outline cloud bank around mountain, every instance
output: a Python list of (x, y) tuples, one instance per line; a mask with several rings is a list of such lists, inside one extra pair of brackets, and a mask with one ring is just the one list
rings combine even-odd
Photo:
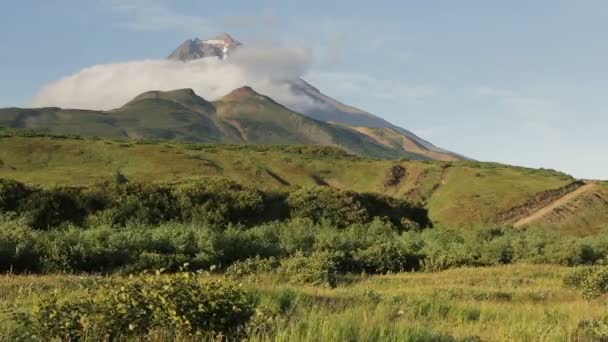
[(92, 66), (44, 86), (32, 100), (29, 105), (33, 107), (54, 107), (106, 110), (114, 109), (123, 105), (136, 96), (146, 91), (157, 90), (165, 91), (184, 88), (191, 88), (199, 95), (208, 100), (215, 100), (239, 87), (247, 85), (287, 106), (300, 106), (313, 105), (308, 99), (294, 95), (284, 80), (297, 79), (307, 71), (312, 62), (312, 55), (309, 49), (275, 46), (252, 46), (241, 47), (225, 60), (214, 58), (207, 58), (186, 62), (167, 60), (145, 60)]

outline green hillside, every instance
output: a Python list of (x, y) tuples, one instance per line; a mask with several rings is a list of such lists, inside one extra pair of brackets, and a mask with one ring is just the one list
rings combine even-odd
[(14, 128), (32, 129), (43, 132), (57, 134), (74, 134), (91, 137), (142, 139), (184, 140), (193, 142), (272, 145), (277, 144), (295, 144), (335, 146), (357, 155), (381, 158), (393, 158), (406, 157), (416, 159), (456, 159), (453, 155), (447, 153), (429, 152), (421, 146), (413, 144), (386, 144), (367, 132), (356, 128), (319, 121), (292, 111), (248, 87), (235, 90), (213, 104), (198, 96), (190, 89), (184, 89), (166, 92), (154, 91), (143, 93), (122, 107), (111, 111), (89, 111), (53, 108), (23, 109), (16, 108), (0, 109), (0, 126)]
[[(512, 222), (503, 218), (505, 213), (519, 206), (526, 205), (539, 194), (566, 187), (575, 180), (557, 171), (539, 170), (495, 164), (464, 161), (452, 162), (437, 162), (413, 160), (393, 161), (352, 156), (336, 148), (313, 146), (275, 146), (194, 144), (171, 141), (130, 141), (39, 136), (20, 131), (5, 130), (0, 139), (0, 178), (10, 178), (27, 183), (47, 187), (59, 185), (87, 185), (109, 180), (119, 171), (130, 180), (141, 182), (180, 182), (210, 177), (223, 177), (264, 190), (268, 190), (307, 185), (325, 185), (341, 189), (363, 192), (374, 192), (426, 203), (433, 222), (448, 226), (463, 226)], [(548, 217), (534, 225), (563, 228), (577, 234), (576, 225), (582, 221), (586, 222), (582, 229), (594, 231), (605, 225), (606, 217), (608, 186), (597, 183), (598, 195), (590, 194), (590, 204), (581, 198), (578, 210), (560, 218)]]

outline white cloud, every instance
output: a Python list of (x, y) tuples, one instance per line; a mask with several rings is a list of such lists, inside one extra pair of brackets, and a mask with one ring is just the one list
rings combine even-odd
[(97, 109), (107, 110), (119, 107), (141, 93), (152, 90), (164, 91), (190, 87), (199, 95), (209, 100), (214, 100), (239, 87), (247, 85), (287, 106), (298, 106), (309, 105), (308, 100), (295, 96), (284, 80), (296, 79), (304, 73), (310, 64), (310, 51), (296, 48), (244, 46), (231, 55), (228, 60), (223, 61), (216, 58), (207, 58), (186, 62), (166, 60), (147, 60), (92, 66), (43, 87), (30, 103), (33, 107), (52, 106), (68, 108)]

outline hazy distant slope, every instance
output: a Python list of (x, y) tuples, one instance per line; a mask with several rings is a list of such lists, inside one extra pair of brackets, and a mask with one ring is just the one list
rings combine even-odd
[(48, 108), (27, 109), (15, 108), (0, 109), (0, 126), (4, 127), (15, 128), (31, 129), (44, 132), (63, 134), (77, 134), (87, 136), (100, 136), (122, 138), (128, 137), (128, 134), (121, 128), (116, 126), (116, 122), (115, 118), (102, 112), (83, 110), (62, 109), (50, 107)]
[(363, 133), (349, 127), (318, 121), (290, 110), (267, 97), (259, 94), (249, 87), (241, 87), (215, 102), (209, 102), (198, 96), (190, 88), (166, 92), (152, 91), (141, 94), (120, 108), (107, 112), (68, 110), (56, 108), (26, 109), (0, 109), (0, 125), (7, 127), (33, 129), (45, 132), (116, 138), (184, 140), (191, 141), (254, 144), (302, 144), (336, 146), (354, 154), (383, 158), (395, 158), (406, 157), (418, 159), (433, 159), (420, 151), (411, 151), (403, 147), (386, 145)]
[(291, 90), (296, 94), (307, 97), (315, 106), (308, 105), (294, 108), (295, 110), (318, 120), (334, 122), (346, 124), (352, 126), (374, 128), (383, 128), (388, 129), (403, 137), (399, 138), (412, 142), (417, 145), (419, 150), (421, 150), (425, 153), (433, 153), (441, 157), (433, 159), (445, 160), (466, 159), (466, 158), (454, 153), (437, 147), (431, 143), (419, 137), (413, 133), (403, 128), (397, 126), (375, 115), (355, 107), (347, 105), (324, 94), (318, 89), (302, 79), (286, 81)]
[(99, 111), (70, 110), (55, 108), (25, 109), (12, 108), (8, 109), (0, 109), (0, 125), (5, 127), (33, 129), (44, 132), (64, 134), (73, 134), (114, 138), (180, 139), (205, 142), (217, 141), (221, 140), (221, 133), (211, 118), (213, 111), (213, 106), (196, 95), (189, 89), (184, 89), (165, 93), (151, 92), (142, 94), (119, 109), (106, 112)]

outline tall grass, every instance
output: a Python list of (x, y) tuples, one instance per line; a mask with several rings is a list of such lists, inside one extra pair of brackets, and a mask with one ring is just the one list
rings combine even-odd
[[(258, 309), (264, 313), (264, 324), (259, 324), (250, 337), (250, 341), (586, 341), (578, 329), (580, 321), (595, 319), (606, 313), (605, 298), (584, 300), (579, 292), (563, 287), (562, 278), (570, 269), (560, 266), (520, 264), (516, 265), (481, 268), (463, 268), (434, 273), (408, 273), (377, 276), (350, 276), (342, 281), (337, 288), (286, 285), (271, 274), (257, 279), (255, 283), (244, 282), (242, 286), (257, 297)], [(5, 309), (14, 307), (26, 311), (38, 297), (56, 290), (60, 296), (73, 297), (83, 293), (81, 289), (103, 280), (102, 277), (60, 275), (44, 276), (25, 276), (5, 275), (0, 278), (0, 302)], [(0, 335), (5, 336), (16, 327), (5, 310), (0, 315)], [(154, 341), (168, 341), (170, 337), (159, 330), (147, 337)], [(182, 341), (197, 340), (182, 335)]]

